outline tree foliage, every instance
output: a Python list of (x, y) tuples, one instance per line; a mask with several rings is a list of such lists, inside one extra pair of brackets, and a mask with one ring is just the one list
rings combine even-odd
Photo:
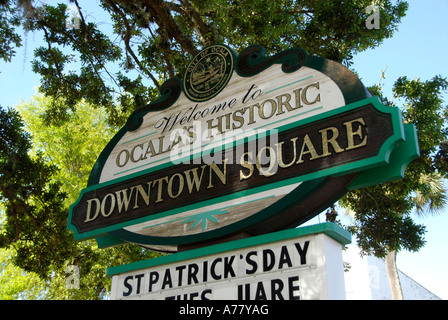
[(0, 243), (2, 247), (13, 245), (17, 250), (18, 254), (15, 258), (17, 264), (26, 270), (38, 270), (42, 276), (51, 270), (59, 267), (57, 262), (67, 255), (68, 240), (67, 231), (63, 224), (66, 220), (65, 205), (64, 206), (65, 195), (59, 191), (59, 183), (50, 183), (51, 175), (55, 172), (56, 167), (45, 162), (40, 154), (33, 158), (28, 153), (31, 146), (30, 136), (23, 131), (23, 124), (17, 111), (0, 109), (0, 134), (1, 138), (0, 155), (0, 201), (4, 204), (6, 217), (0, 237)]
[(41, 153), (45, 160), (57, 166), (59, 170), (52, 175), (52, 179), (59, 182), (61, 190), (67, 195), (67, 203), (74, 203), (78, 197), (80, 188), (85, 188), (93, 164), (104, 147), (119, 128), (107, 125), (107, 119), (104, 109), (95, 107), (82, 101), (76, 105), (76, 113), (72, 112), (66, 116), (64, 121), (59, 124), (47, 125), (44, 118), (45, 114), (53, 99), (39, 95), (34, 97), (29, 101), (16, 107), (25, 123), (25, 130), (32, 134), (32, 155)]
[[(41, 75), (41, 92), (53, 98), (51, 106), (47, 112), (47, 120), (57, 121), (65, 116), (69, 110), (74, 111), (76, 104), (83, 99), (93, 105), (107, 109), (109, 122), (120, 126), (132, 111), (155, 99), (161, 84), (169, 78), (181, 76), (192, 57), (202, 48), (213, 43), (224, 43), (239, 51), (251, 44), (258, 43), (265, 47), (268, 54), (292, 47), (300, 47), (313, 54), (350, 64), (353, 55), (368, 48), (375, 47), (385, 39), (391, 37), (407, 8), (407, 2), (383, 0), (380, 4), (381, 28), (369, 30), (365, 25), (368, 14), (365, 9), (371, 4), (371, 0), (331, 1), (299, 0), (278, 0), (274, 1), (254, 0), (243, 1), (213, 0), (178, 0), (174, 1), (152, 0), (141, 1), (117, 0), (101, 0), (100, 5), (105, 21), (96, 21), (90, 13), (86, 1), (70, 0), (77, 12), (73, 17), (64, 2), (52, 6), (47, 3), (22, 0), (23, 25), (27, 31), (42, 34), (45, 45), (36, 50), (32, 70)], [(5, 5), (0, 5), (2, 16), (6, 16), (13, 0), (5, 0)], [(70, 68), (76, 64), (76, 71)]]
[[(416, 224), (412, 219), (411, 214), (416, 206), (420, 213), (426, 202), (420, 200), (431, 198), (430, 209), (440, 208), (446, 201), (446, 195), (440, 184), (441, 177), (447, 177), (446, 165), (448, 160), (444, 147), (448, 139), (448, 128), (446, 124), (448, 119), (448, 106), (443, 104), (442, 93), (448, 89), (448, 81), (440, 76), (436, 76), (432, 79), (424, 82), (419, 79), (409, 80), (405, 77), (399, 78), (395, 83), (393, 89), (394, 93), (393, 98), (401, 101), (400, 106), (405, 122), (412, 123), (416, 125), (420, 153), (420, 157), (410, 163), (406, 170), (404, 179), (384, 184), (374, 186), (350, 192), (341, 200), (341, 204), (355, 213), (355, 221), (350, 230), (357, 236), (358, 244), (365, 254), (373, 254), (379, 257), (385, 257), (388, 252), (401, 250), (418, 251), (425, 243), (424, 238), (425, 226)], [(382, 96), (384, 104), (392, 106), (398, 105)], [(370, 90), (382, 97), (381, 91), (374, 87)], [(433, 185), (439, 183), (438, 187)]]
[[(36, 97), (32, 103), (20, 107), (28, 122), (27, 128), (31, 135), (24, 130), (24, 124), (18, 111), (0, 109), (0, 201), (3, 205), (0, 239), (0, 247), (12, 249), (9, 258), (17, 266), (31, 274), (37, 274), (43, 281), (45, 290), (39, 297), (54, 299), (98, 299), (104, 297), (110, 289), (110, 280), (104, 276), (106, 268), (115, 265), (153, 257), (154, 253), (133, 245), (129, 245), (103, 250), (98, 250), (94, 241), (75, 242), (73, 235), (67, 228), (68, 207), (72, 202), (66, 198), (75, 199), (88, 178), (89, 172), (108, 136), (104, 124), (104, 115), (96, 109), (96, 118), (92, 107), (82, 103), (77, 105), (78, 113), (74, 114), (61, 125), (42, 125), (44, 110), (50, 101), (41, 97)], [(76, 266), (80, 273), (80, 286), (78, 290), (69, 290), (66, 285), (68, 266)], [(98, 133), (90, 129), (97, 125), (104, 130)], [(31, 134), (35, 143), (35, 150), (32, 151)]]
[(12, 57), (15, 55), (15, 48), (21, 46), (21, 39), (20, 35), (15, 32), (16, 27), (20, 25), (21, 21), (19, 11), (12, 2), (8, 1), (2, 1), (0, 4), (0, 8), (1, 12), (0, 17), (0, 32), (1, 36), (0, 47), (0, 58), (7, 62), (11, 62)]
[(9, 262), (11, 255), (11, 249), (0, 249), (0, 300), (9, 300), (16, 299), (31, 300), (39, 299), (44, 295), (45, 289), (45, 283), (35, 273), (25, 272), (20, 268)]

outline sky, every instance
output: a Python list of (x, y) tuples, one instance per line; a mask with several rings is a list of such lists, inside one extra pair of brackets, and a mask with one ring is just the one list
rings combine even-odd
[[(410, 0), (407, 14), (402, 20), (397, 33), (390, 39), (385, 40), (379, 47), (359, 54), (354, 58), (353, 68), (357, 71), (365, 85), (377, 84), (380, 78), (382, 70), (386, 69), (386, 78), (383, 82), (385, 95), (391, 97), (393, 83), (401, 76), (406, 76), (410, 79), (419, 78), (423, 81), (429, 80), (438, 74), (448, 78), (448, 25), (445, 20), (448, 12), (448, 0)], [(425, 247), (416, 253), (400, 252), (397, 257), (397, 266), (403, 272), (443, 299), (448, 300), (448, 207), (440, 216), (431, 216), (423, 218), (413, 217), (416, 222), (426, 226)], [(448, 104), (448, 94), (444, 94), (445, 105)]]
[[(382, 80), (384, 94), (391, 98), (393, 83), (401, 76), (406, 76), (410, 79), (419, 78), (423, 81), (429, 80), (436, 75), (448, 76), (448, 25), (445, 20), (448, 12), (448, 0), (410, 0), (407, 15), (403, 18), (398, 30), (392, 38), (384, 41), (379, 47), (357, 54), (354, 58), (354, 62), (351, 68), (356, 70), (362, 81), (367, 86), (377, 84), (380, 79), (382, 70), (386, 70), (386, 79)], [(400, 252), (397, 257), (398, 268), (407, 275), (444, 300), (448, 300), (448, 220), (448, 207), (443, 214), (421, 218), (413, 216), (415, 221), (426, 226), (426, 246), (416, 253)], [(31, 71), (31, 62), (33, 58), (33, 52), (38, 43), (39, 35), (28, 34), (24, 41), (24, 46), (18, 49), (12, 63), (6, 63), (0, 60), (0, 105), (4, 107), (13, 106), (28, 100), (36, 93), (40, 78)], [(312, 222), (326, 221), (322, 215), (312, 220)], [(444, 94), (446, 105), (448, 102), (448, 94)]]

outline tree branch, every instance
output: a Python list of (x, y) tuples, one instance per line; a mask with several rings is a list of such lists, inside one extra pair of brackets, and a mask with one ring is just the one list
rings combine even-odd
[(171, 13), (169, 8), (166, 3), (162, 0), (144, 0), (144, 6), (150, 9), (155, 15), (156, 20), (159, 27), (166, 30), (170, 38), (174, 38), (181, 46), (183, 50), (184, 50), (193, 56), (197, 54), (198, 50), (193, 42), (190, 38), (186, 37), (175, 21)]
[[(95, 52), (91, 52), (93, 57), (97, 60), (97, 65), (98, 63), (101, 67), (107, 74), (114, 83), (118, 86), (115, 79), (106, 68), (103, 63), (100, 62), (100, 59), (96, 56)], [(82, 25), (83, 27), (87, 26), (87, 24), (83, 15), (80, 7), (77, 0), (74, 0), (76, 6), (79, 14), (82, 21)], [(96, 63), (95, 65), (93, 62), (89, 57), (90, 63), (95, 73), (101, 81), (103, 85), (103, 88), (106, 89), (106, 86), (100, 75), (95, 67)], [(91, 35), (89, 34), (86, 29), (86, 33), (89, 37)], [(74, 38), (70, 36), (74, 42), (76, 42)], [(79, 47), (82, 48), (82, 46)]]
[(194, 26), (200, 37), (201, 42), (205, 46), (215, 43), (216, 39), (214, 31), (211, 27), (204, 22), (198, 12), (188, 0), (180, 0), (184, 9), (182, 12), (183, 16), (187, 19), (192, 18)]
[(122, 36), (125, 43), (126, 51), (133, 59), (143, 73), (147, 75), (153, 82), (156, 87), (160, 90), (160, 85), (155, 77), (144, 67), (139, 59), (134, 52), (130, 44), (131, 35), (132, 33), (132, 29), (126, 16), (118, 7), (112, 0), (107, 0), (106, 3), (110, 6), (112, 10), (120, 16), (126, 28), (126, 33)]

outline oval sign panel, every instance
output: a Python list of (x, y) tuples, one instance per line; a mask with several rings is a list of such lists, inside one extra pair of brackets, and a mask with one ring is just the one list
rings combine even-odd
[(322, 58), (310, 56), (300, 49), (291, 49), (267, 58), (262, 46), (251, 46), (238, 55), (224, 45), (214, 45), (204, 49), (189, 63), (183, 80), (171, 79), (164, 83), (158, 100), (135, 111), (129, 118), (126, 125), (115, 135), (100, 155), (91, 173), (88, 186), (71, 207), (68, 226), (78, 239), (96, 238), (101, 247), (130, 242), (162, 251), (173, 252), (223, 239), (252, 236), (294, 227), (308, 220), (327, 208), (349, 190), (398, 178), (402, 175), (406, 166), (418, 153), (414, 127), (403, 123), (398, 109), (383, 106), (377, 97), (371, 97), (357, 77), (341, 64)]

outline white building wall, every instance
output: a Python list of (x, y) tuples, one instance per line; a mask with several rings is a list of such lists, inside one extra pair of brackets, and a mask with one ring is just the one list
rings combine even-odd
[[(354, 245), (350, 245), (343, 253), (343, 258), (344, 262), (349, 264), (350, 268), (345, 274), (345, 280), (346, 296), (347, 300), (391, 300), (392, 297), (384, 261), (372, 256), (367, 256), (361, 257), (359, 253), (359, 248)], [(401, 282), (403, 294), (405, 300), (439, 300), (440, 298), (435, 295), (399, 270), (399, 275)]]

